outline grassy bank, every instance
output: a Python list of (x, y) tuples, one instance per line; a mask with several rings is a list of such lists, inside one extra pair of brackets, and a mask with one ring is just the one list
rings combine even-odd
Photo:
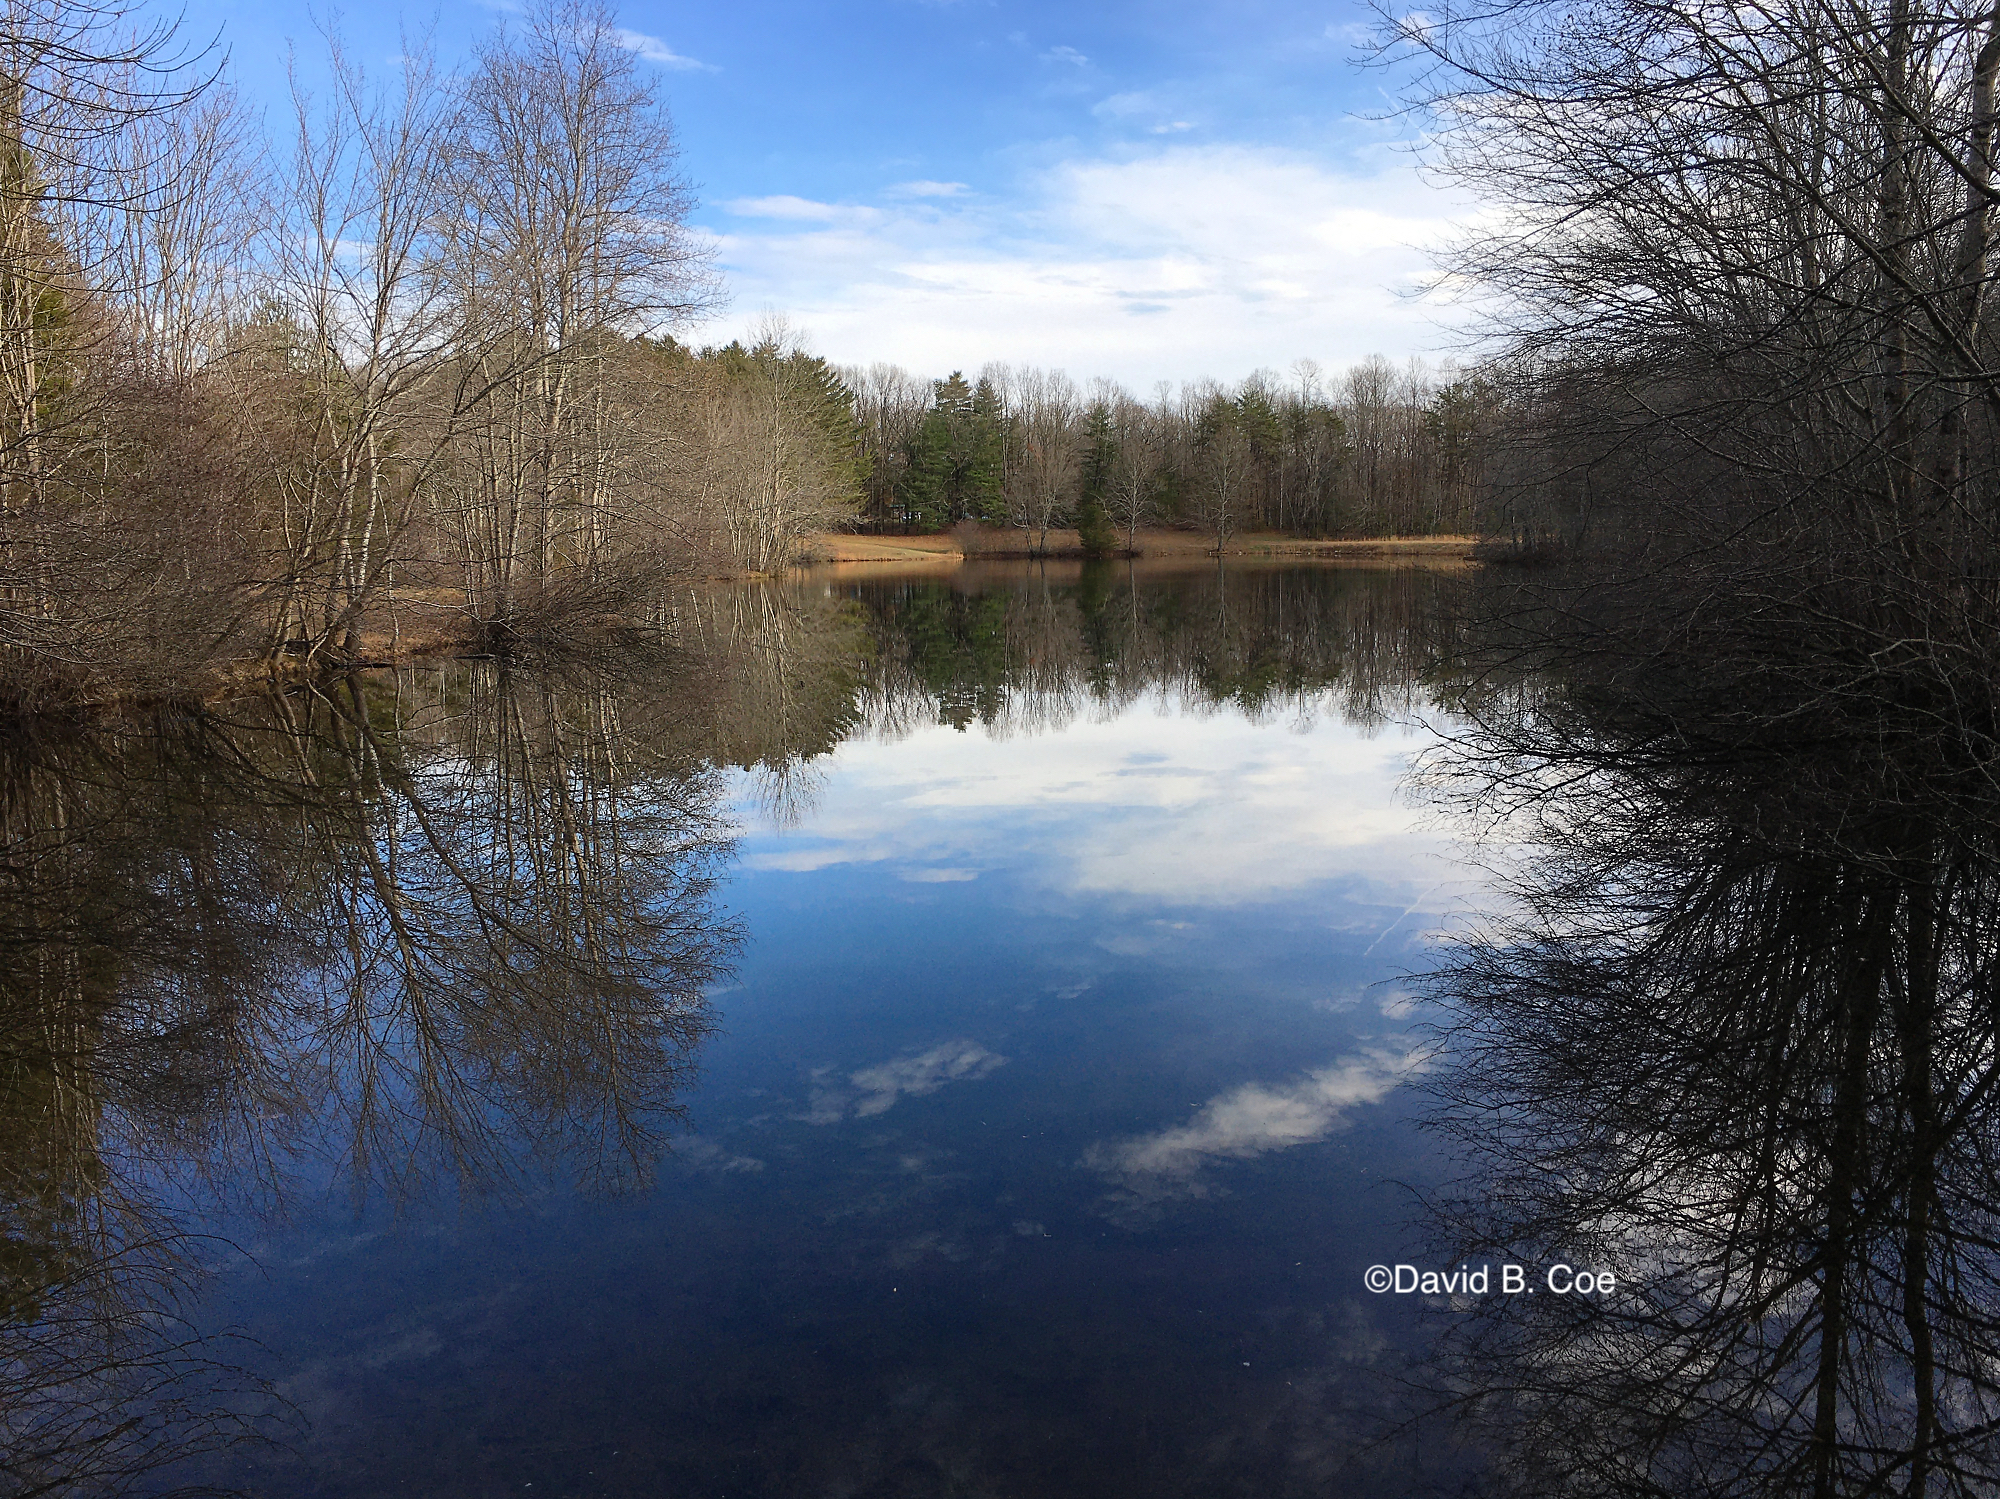
[[(956, 567), (969, 560), (1019, 558), (1037, 556), (1075, 560), (1084, 555), (1075, 530), (1050, 531), (1047, 551), (1035, 552), (1025, 531), (994, 530), (970, 541), (959, 533), (881, 537), (824, 533), (811, 538), (805, 551), (816, 562), (828, 564), (895, 563), (916, 566)], [(1348, 559), (1419, 559), (1461, 561), (1470, 559), (1478, 538), (1467, 536), (1379, 537), (1347, 539), (1314, 539), (1254, 531), (1233, 536), (1221, 551), (1222, 558)], [(1141, 529), (1134, 538), (1134, 553), (1143, 559), (1217, 556), (1212, 535), (1164, 529)]]

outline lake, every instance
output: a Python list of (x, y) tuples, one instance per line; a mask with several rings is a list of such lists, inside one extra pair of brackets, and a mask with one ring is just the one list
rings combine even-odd
[(15, 729), (0, 760), (0, 1494), (561, 1495), (1987, 1495), (2000, 1470), (2000, 822), (1983, 689), (1928, 662), (1898, 672), (1642, 576), (1198, 563), (1183, 568), (987, 565), (921, 574), (848, 569), (678, 592), (650, 630), (605, 643), (353, 675), (286, 692)]
[[(933, 577), (807, 575), (783, 585), (693, 590), (675, 601), (672, 651), (377, 672), (325, 691), (136, 723), (93, 743), (22, 748), (14, 827), (42, 871), (14, 914), (16, 952), (35, 947), (42, 1004), (59, 990), (94, 1037), (95, 1077), (59, 1056), (16, 1098), (89, 1116), (20, 1158), (28, 1270), (58, 1282), (88, 1243), (107, 1253), (41, 1310), (72, 1330), (125, 1320), (134, 1374), (49, 1377), (46, 1469), (302, 1495), (1402, 1493), (1461, 1458), (1384, 1437), (1398, 1371), (1421, 1342), (1412, 1299), (1364, 1290), (1366, 1267), (1411, 1258), (1410, 1194), (1444, 1169), (1412, 1122), (1426, 1011), (1405, 980), (1480, 882), (1400, 784), (1436, 710), (1422, 683), (1444, 572), (1378, 568), (992, 567)], [(79, 1440), (140, 1409), (144, 1439)]]

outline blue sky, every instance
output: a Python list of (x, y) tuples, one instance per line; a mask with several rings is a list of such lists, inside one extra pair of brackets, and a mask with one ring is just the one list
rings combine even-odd
[[(619, 11), (645, 66), (659, 70), (700, 200), (695, 222), (714, 238), (731, 305), (694, 340), (727, 339), (769, 310), (784, 312), (821, 352), (842, 363), (896, 362), (931, 376), (996, 360), (1053, 365), (1080, 379), (1109, 374), (1144, 394), (1160, 379), (1233, 378), (1309, 358), (1332, 370), (1368, 353), (1436, 356), (1452, 348), (1450, 307), (1409, 295), (1429, 272), (1424, 254), (1472, 205), (1423, 180), (1392, 111), (1395, 77), (1352, 61), (1370, 16), (1362, 6), (1200, 0), (1074, 5), (920, 0), (744, 0), (702, 7), (638, 0)], [(221, 32), (241, 88), (277, 111), (288, 37), (307, 58), (321, 46), (301, 0), (192, 0), (185, 15), (193, 33)], [(447, 0), (435, 11), (352, 5), (338, 19), (356, 57), (388, 67), (403, 20), (433, 25), (443, 60), (454, 61), (499, 13), (492, 4)]]

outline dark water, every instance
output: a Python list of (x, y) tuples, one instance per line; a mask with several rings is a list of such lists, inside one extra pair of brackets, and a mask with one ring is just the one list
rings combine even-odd
[[(0, 1494), (233, 1491), (278, 1495), (1044, 1495), (1967, 1496), (2000, 1490), (2000, 703), (1991, 641), (1838, 592), (1789, 600), (1672, 575), (1202, 568), (1008, 571), (692, 591), (673, 604), (670, 641), (375, 676), (213, 710), (9, 735), (0, 762)], [(1374, 1294), (1367, 1270), (1487, 1266), (1481, 1285)]]
[(1443, 1158), (1411, 1125), (1424, 1011), (1402, 976), (1431, 962), (1428, 935), (1478, 885), (1397, 788), (1422, 730), (1442, 575), (1406, 570), (1014, 572), (710, 591), (680, 601), (673, 651), (370, 675), (330, 690), (18, 748), (8, 772), (13, 861), (8, 1277), (13, 1325), (44, 1330), (13, 1376), (16, 1475), (80, 1489), (207, 1482), (266, 1494), (1403, 1494), (1464, 1466), (1451, 1444), (1384, 1437), (1419, 1333), (1412, 1298), (1368, 1294), (1363, 1269), (1413, 1256), (1410, 1189), (1439, 1179)]

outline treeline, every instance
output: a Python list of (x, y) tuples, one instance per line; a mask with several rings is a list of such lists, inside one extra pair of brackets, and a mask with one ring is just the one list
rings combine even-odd
[(1159, 389), (1149, 403), (1102, 378), (1082, 387), (1061, 372), (990, 364), (971, 382), (960, 371), (931, 382), (884, 363), (843, 372), (855, 399), (866, 484), (861, 524), (880, 531), (938, 531), (967, 523), (1018, 528), (1032, 538), (1029, 550), (1047, 550), (1049, 531), (1074, 526), (1088, 551), (1130, 548), (1142, 525), (1183, 526), (1209, 532), (1221, 543), (1240, 529), (1271, 529), (1311, 536), (1408, 535), (1468, 532), (1475, 524), (1480, 426), (1489, 419), (1490, 394), (1479, 380), (1412, 362), (1400, 370), (1378, 355), (1329, 380), (1310, 360), (1299, 363), (1289, 384), (1264, 371), (1231, 388), (1209, 380)]

